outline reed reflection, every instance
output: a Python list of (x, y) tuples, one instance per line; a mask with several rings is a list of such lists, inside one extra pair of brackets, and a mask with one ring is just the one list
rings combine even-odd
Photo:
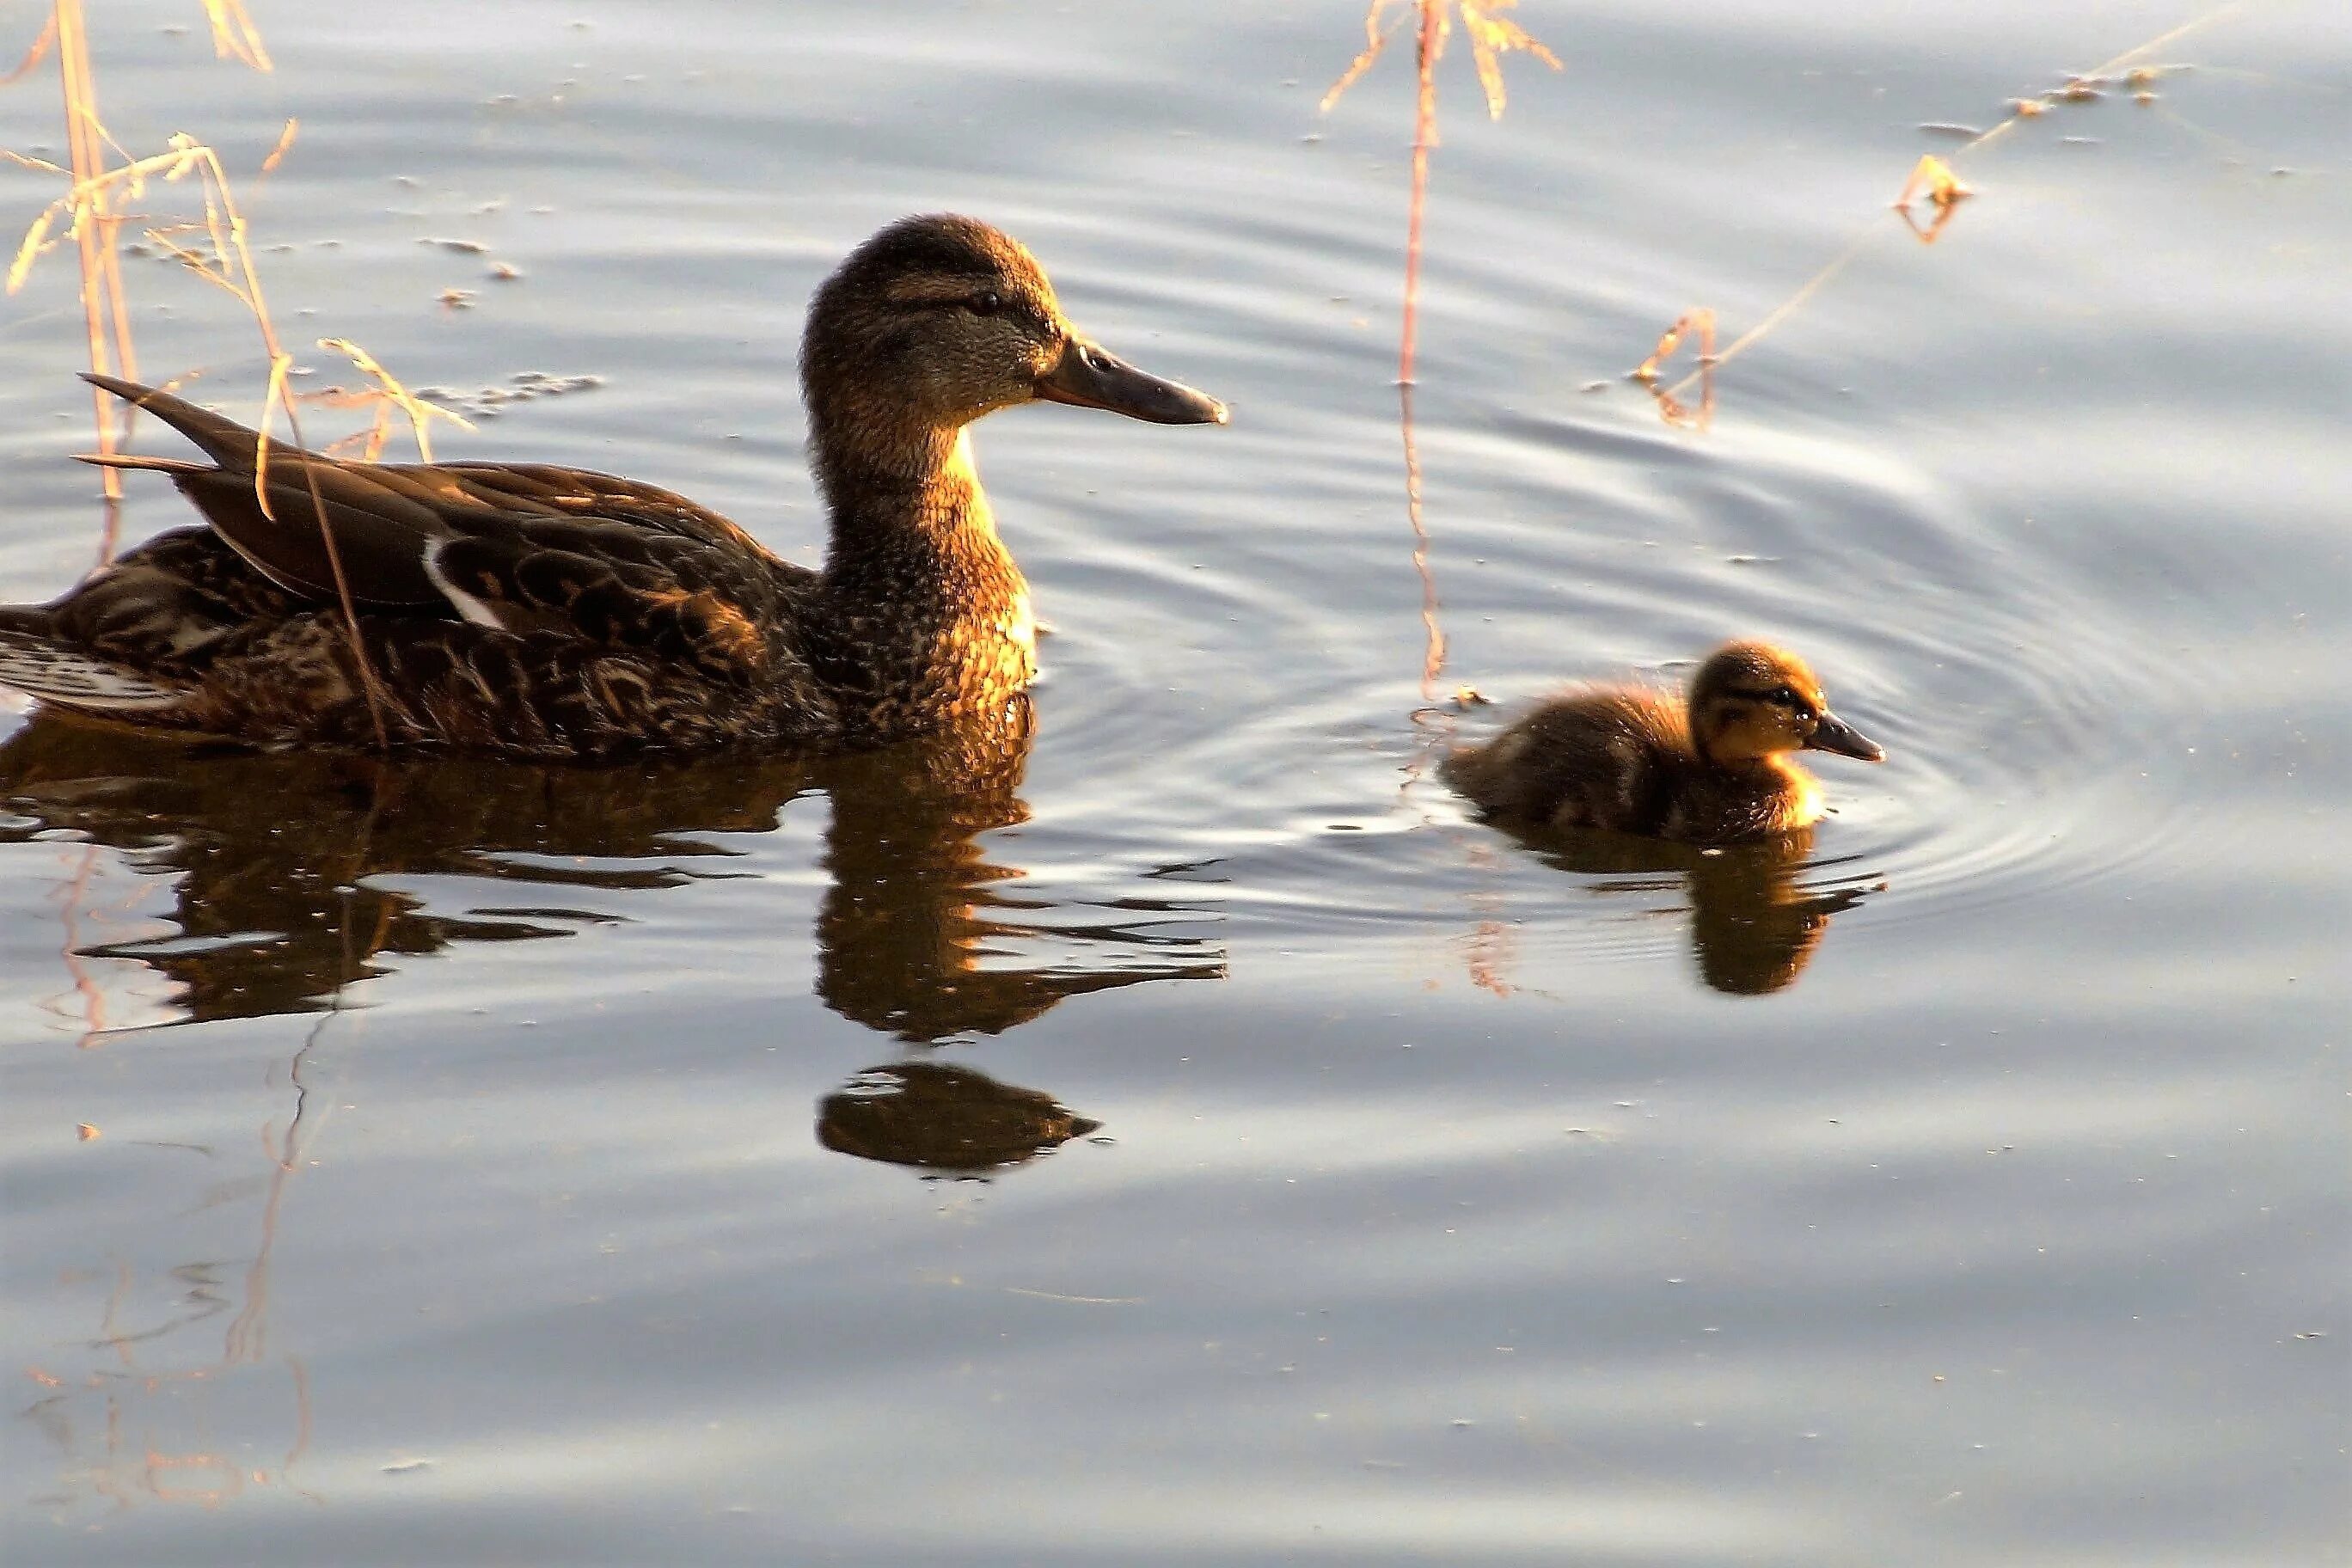
[[(313, 1410), (308, 1367), (302, 1354), (272, 1347), (272, 1263), (291, 1182), (312, 1160), (331, 1094), (335, 1063), (324, 1039), (332, 1014), (323, 1016), (284, 1068), (293, 1100), (283, 1129), (274, 1117), (259, 1129), (268, 1175), (251, 1177), (239, 1143), (227, 1148), (164, 1142), (147, 1145), (170, 1157), (201, 1163), (188, 1173), (201, 1198), (182, 1220), (249, 1202), (258, 1188), (257, 1238), (241, 1270), (214, 1256), (144, 1268), (121, 1257), (119, 1242), (108, 1242), (109, 1266), (66, 1269), (60, 1285), (98, 1296), (96, 1331), (88, 1339), (55, 1343), (25, 1373), (41, 1392), (18, 1413), (57, 1450), (61, 1476), (54, 1492), (27, 1500), (62, 1524), (93, 1505), (116, 1512), (155, 1504), (194, 1504), (209, 1509), (271, 1489), (323, 1502), (296, 1474), (311, 1443)], [(217, 1355), (204, 1350), (201, 1326), (228, 1314)]]
[[(71, 954), (136, 958), (174, 982), (182, 1014), (197, 1021), (319, 1009), (352, 980), (383, 973), (386, 955), (421, 955), (463, 942), (557, 937), (611, 914), (572, 908), (565, 891), (656, 890), (696, 877), (695, 860), (730, 851), (697, 836), (766, 831), (793, 798), (822, 792), (832, 803), (823, 862), (833, 879), (817, 916), (818, 995), (842, 1016), (911, 1042), (1002, 1030), (1042, 1014), (1066, 996), (1154, 980), (1223, 976), (1223, 950), (1189, 931), (1207, 913), (1197, 901), (1122, 899), (1111, 909), (1010, 896), (1023, 870), (987, 859), (977, 836), (1028, 819), (1019, 789), (1034, 732), (1024, 701), (996, 721), (866, 754), (842, 757), (724, 759), (603, 769), (236, 750), (45, 713), (0, 746), (0, 798), (21, 820), (0, 826), (0, 841), (65, 829), (121, 851), (134, 868), (175, 879), (169, 940), (70, 947)], [(437, 874), (513, 886), (521, 896), (488, 912), (444, 913), (378, 879)], [(1056, 956), (1033, 960), (1030, 950), (1049, 942)]]
[[(1493, 823), (1559, 869), (1605, 879), (1593, 887), (1602, 896), (1682, 893), (1687, 900), (1692, 944), (1700, 977), (1709, 988), (1730, 994), (1760, 996), (1788, 988), (1801, 975), (1834, 917), (1885, 886), (1837, 874), (1835, 862), (1808, 864), (1813, 843), (1811, 827), (1715, 850), (1592, 829), (1521, 827), (1497, 821)], [(1829, 879), (1801, 879), (1807, 871), (1832, 873)]]

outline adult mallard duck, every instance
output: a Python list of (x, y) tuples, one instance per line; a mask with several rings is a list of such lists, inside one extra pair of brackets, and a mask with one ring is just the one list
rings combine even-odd
[[(748, 746), (814, 748), (871, 743), (1000, 710), (1034, 677), (1034, 624), (1025, 584), (996, 531), (971, 461), (966, 426), (997, 409), (1038, 399), (1103, 409), (1160, 424), (1223, 423), (1223, 404), (1126, 364), (1076, 333), (1038, 263), (1011, 237), (970, 217), (931, 215), (894, 223), (854, 251), (814, 295), (801, 354), (813, 467), (831, 512), (831, 545), (822, 572), (780, 561), (730, 521), (672, 492), (620, 478), (547, 465), (471, 462), (377, 466), (270, 446), (257, 491), (255, 432), (166, 393), (104, 375), (89, 377), (194, 440), (207, 460), (129, 456), (85, 459), (169, 474), (211, 525), (158, 535), (47, 606), (0, 606), (0, 681), (66, 708), (273, 743), (364, 744), (391, 743), (545, 758)], [(358, 659), (338, 595), (339, 575), (357, 607)]]
[(1591, 689), (1550, 700), (1519, 719), (1486, 744), (1458, 750), (1444, 763), (1444, 777), (1462, 795), (1498, 816), (1552, 826), (1594, 827), (1703, 845), (1718, 845), (1806, 826), (1823, 811), (1819, 785), (1789, 754), (1800, 750), (1827, 752), (1872, 762), (1885, 760), (1882, 749), (1830, 711), (1819, 680), (1797, 655), (1767, 643), (1742, 640), (1721, 647), (1700, 666), (1682, 703), (1652, 690), (1622, 688)]

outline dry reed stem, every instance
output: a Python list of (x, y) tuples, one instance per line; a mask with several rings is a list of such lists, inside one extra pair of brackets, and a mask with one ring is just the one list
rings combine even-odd
[[(58, 216), (70, 210), (78, 232), (89, 227), (89, 216), (119, 190), (135, 200), (151, 176), (173, 184), (196, 174), (203, 207), (202, 224), (152, 230), (149, 237), (193, 272), (235, 298), (254, 320), (269, 363), (267, 395), (256, 426), (254, 494), (265, 516), (276, 519), (267, 490), (273, 411), (282, 410), (298, 450), (304, 446), (298, 408), (287, 382), (293, 357), (280, 344), (248, 244), (247, 225), (217, 152), (184, 133), (174, 133), (166, 152), (76, 180), (73, 187), (34, 220), (6, 278), (8, 292), (19, 289), (34, 259), (48, 247), (47, 236)], [(383, 710), (383, 695), (360, 636), (355, 605), (314, 473), (306, 463), (301, 468), (336, 588), (352, 655), (380, 745), (389, 747)], [(201, 231), (206, 247), (202, 251), (176, 242), (173, 234)], [(93, 358), (102, 360), (104, 345), (93, 325)], [(101, 423), (101, 454), (115, 450)]]
[(377, 385), (353, 401), (372, 402), (376, 411), (369, 437), (366, 460), (374, 461), (380, 455), (389, 432), (391, 415), (395, 407), (408, 416), (422, 462), (432, 463), (429, 420), (441, 417), (470, 432), (475, 426), (454, 412), (420, 400), (365, 350), (344, 338), (318, 339), (317, 346), (343, 355)]
[[(35, 68), (53, 45), (57, 48), (69, 153), (68, 174), (75, 186), (69, 235), (76, 242), (91, 371), (137, 379), (139, 374), (121, 266), (119, 235), (122, 218), (114, 207), (115, 186), (105, 180), (108, 147), (121, 153), (99, 118), (82, 0), (54, 0), (48, 21), (16, 68), (0, 84), (16, 81)], [(217, 54), (267, 72), (272, 66), (241, 0), (203, 0)], [(90, 393), (100, 454), (110, 457), (121, 451), (136, 413), (94, 386)], [(100, 565), (111, 559), (119, 532), (122, 481), (119, 470), (107, 467), (100, 475), (105, 510), (98, 554)], [(44, 247), (30, 235), (10, 275), (9, 292), (19, 287), (29, 255)], [(55, 167), (11, 154), (11, 160), (26, 166)], [(53, 208), (36, 227), (36, 235), (57, 216)]]
[[(1772, 332), (1847, 267), (1885, 231), (1874, 223), (1860, 231), (1854, 239), (1780, 304), (1716, 355), (1714, 366), (1704, 365), (1666, 390), (1667, 397), (1679, 397), (1715, 368), (1728, 363)], [(2083, 82), (2127, 71), (2144, 57), (2244, 9), (2245, 0), (2229, 1), (2124, 51), (2072, 81)], [(2012, 116), (1954, 150), (1953, 158), (1975, 153), (2004, 137), (2025, 119), (2038, 117), (2048, 109), (2047, 98), (2012, 100)], [(1911, 223), (1912, 231), (1924, 240), (1941, 229), (1955, 208), (1940, 203), (1939, 216), (1927, 234)], [(2069, 89), (2060, 89), (2048, 99), (2063, 98)]]
[[(1412, 382), (1417, 343), (1419, 279), (1430, 149), (1438, 144), (1434, 70), (1453, 27), (1447, 0), (1370, 0), (1363, 18), (1367, 43), (1324, 96), (1318, 107), (1327, 113), (1380, 57), (1404, 17), (1382, 26), (1391, 8), (1410, 5), (1407, 15), (1415, 18), (1416, 99), (1405, 278), (1398, 378), (1402, 384)], [(1499, 14), (1515, 6), (1517, 0), (1450, 0), (1460, 11), (1490, 118), (1499, 119), (1507, 103), (1500, 56), (1514, 51), (1527, 52), (1558, 70), (1561, 64), (1548, 47)]]
[[(111, 209), (111, 187), (98, 181), (104, 171), (107, 137), (99, 118), (80, 0), (56, 0), (51, 19), (58, 52), (72, 177), (81, 199), (76, 203), (70, 233), (77, 245), (89, 361), (94, 371), (136, 376), (136, 363), (117, 247), (120, 221)], [(120, 529), (121, 475), (109, 468), (101, 479), (106, 506), (99, 549), (100, 563), (110, 559)], [(128, 430), (128, 416), (117, 419), (102, 389), (90, 388), (100, 453), (113, 456)], [(11, 293), (21, 279), (22, 260), (10, 276)]]
[(295, 142), (299, 129), (299, 118), (289, 117), (278, 140), (260, 165), (260, 174), (264, 176), (273, 174), (280, 165)]
[(24, 77), (37, 67), (55, 42), (57, 37), (57, 22), (54, 12), (41, 33), (15, 68), (4, 77), (0, 77), (0, 86), (9, 85)]
[(240, 0), (201, 0), (211, 29), (216, 58), (236, 59), (256, 70), (267, 74), (275, 70), (258, 33)]
[[(1558, 70), (1561, 63), (1547, 47), (1499, 14), (1516, 6), (1517, 0), (1455, 0), (1471, 39), (1474, 59), (1491, 118), (1499, 120), (1507, 100), (1499, 57), (1516, 50), (1528, 53)], [(1444, 0), (1370, 0), (1364, 19), (1367, 45), (1323, 97), (1319, 108), (1327, 113), (1379, 58), (1399, 23), (1383, 29), (1381, 20), (1392, 6), (1411, 5), (1418, 11), (1424, 68), (1433, 66), (1452, 29)]]
[[(1432, 702), (1446, 658), (1446, 642), (1439, 618), (1441, 604), (1430, 563), (1431, 537), (1426, 524), (1412, 405), (1417, 355), (1418, 313), (1430, 153), (1438, 142), (1434, 70), (1452, 29), (1447, 0), (1370, 0), (1363, 18), (1367, 43), (1324, 96), (1319, 108), (1327, 113), (1379, 58), (1397, 27), (1409, 16), (1415, 19), (1416, 97), (1397, 379), (1400, 395), (1400, 432), (1405, 464), (1408, 517), (1414, 541), (1412, 562), (1421, 584), (1424, 643), (1422, 695), (1424, 705)], [(1561, 64), (1549, 49), (1499, 14), (1513, 7), (1517, 0), (1453, 0), (1467, 34), (1490, 118), (1499, 118), (1507, 102), (1499, 57), (1515, 50), (1529, 53), (1558, 70)], [(1391, 8), (1409, 5), (1412, 9), (1384, 27), (1383, 20)]]
[[(49, 24), (14, 75), (29, 70), (53, 41), (58, 52), (70, 153), (68, 168), (7, 153), (9, 162), (68, 177), (70, 189), (33, 220), (5, 277), (6, 292), (16, 293), (59, 218), (70, 214), (67, 234), (78, 246), (91, 370), (137, 380), (138, 374), (120, 266), (118, 196), (137, 200), (151, 174), (171, 184), (198, 174), (208, 255), (178, 244), (161, 229), (150, 236), (198, 275), (233, 295), (253, 317), (269, 361), (268, 392), (256, 428), (255, 494), (264, 516), (274, 517), (267, 489), (272, 410), (282, 410), (298, 450), (304, 446), (298, 408), (287, 382), (292, 361), (278, 339), (225, 167), (215, 150), (183, 133), (171, 138), (169, 152), (144, 159), (130, 158), (98, 119), (81, 0), (55, 0)], [(314, 472), (306, 462), (301, 469), (335, 585), (355, 667), (379, 745), (388, 749), (383, 691), (360, 636), (356, 607)], [(275, 68), (241, 0), (202, 0), (217, 55), (266, 72)], [(393, 401), (408, 412), (425, 450), (424, 406), (364, 354), (358, 357)], [(118, 406), (102, 389), (92, 387), (100, 457), (114, 457), (121, 447), (119, 428), (109, 415)], [(119, 528), (121, 481), (117, 468), (103, 468), (107, 510), (99, 559), (110, 559)], [(290, 118), (263, 165), (264, 175), (278, 168), (299, 129)], [(107, 168), (109, 146), (128, 161)], [(127, 431), (131, 411), (123, 407), (120, 430)]]
[[(1414, 135), (1412, 144), (1404, 286), (1401, 311), (1399, 385), (1408, 389), (1413, 384), (1417, 343), (1419, 292), (1430, 151), (1437, 142), (1434, 66), (1444, 41), (1444, 9), (1437, 0), (1423, 0), (1416, 45), (1417, 81)], [(1408, 447), (1411, 440), (1409, 413), (1406, 418)]]
[[(247, 241), (247, 223), (236, 208), (224, 167), (210, 148), (200, 148), (209, 179), (204, 184), (205, 226), (222, 266), (216, 279), (247, 306), (259, 331), (270, 364), (267, 395), (256, 429), (255, 489), (257, 502), (265, 516), (275, 519), (266, 492), (271, 409), (282, 408), (298, 453), (306, 447), (296, 405), (287, 383), (293, 357), (281, 347)], [(384, 697), (360, 634), (356, 607), (333, 531), (329, 524), (314, 467), (306, 461), (299, 464), (344, 617), (348, 639), (380, 749), (390, 750), (383, 713)], [(227, 278), (227, 258), (233, 252), (243, 287), (239, 288)]]
[(1661, 364), (1675, 353), (1685, 332), (1697, 331), (1700, 341), (1700, 363), (1703, 367), (1715, 360), (1716, 317), (1711, 308), (1699, 307), (1686, 312), (1675, 321), (1660, 338), (1653, 353), (1632, 373), (1635, 378), (1646, 382), (1655, 381)]
[[(1959, 182), (1943, 161), (1930, 154), (1922, 156), (1892, 206), (1922, 244), (1933, 245), (1954, 216), (1959, 203), (1975, 193)], [(1924, 196), (1936, 210), (1936, 216), (1923, 228), (1917, 222), (1912, 208)]]
[[(1660, 338), (1653, 353), (1631, 374), (1653, 394), (1667, 424), (1702, 431), (1710, 426), (1715, 407), (1714, 369), (1718, 358), (1716, 353), (1716, 314), (1710, 308), (1697, 307), (1679, 317)], [(1696, 332), (1698, 338), (1698, 375), (1703, 394), (1695, 410), (1682, 402), (1670, 391), (1656, 385), (1661, 368), (1679, 348), (1685, 334)]]

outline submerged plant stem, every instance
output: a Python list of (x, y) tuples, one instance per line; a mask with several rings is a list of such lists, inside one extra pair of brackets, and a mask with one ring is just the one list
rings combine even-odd
[(1408, 517), (1414, 539), (1412, 561), (1422, 589), (1421, 616), (1424, 630), (1424, 657), (1420, 694), (1425, 707), (1434, 700), (1438, 679), (1444, 668), (1447, 643), (1439, 617), (1441, 604), (1429, 558), (1432, 542), (1423, 513), (1421, 468), (1418, 457), (1412, 410), (1413, 386), (1409, 380), (1400, 384), (1400, 425), (1405, 467)]

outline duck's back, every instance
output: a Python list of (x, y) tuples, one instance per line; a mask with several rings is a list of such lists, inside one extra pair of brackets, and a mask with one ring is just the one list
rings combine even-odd
[(1818, 790), (1802, 772), (1769, 757), (1728, 765), (1700, 757), (1681, 708), (1663, 698), (1639, 690), (1601, 690), (1553, 700), (1513, 723), (1490, 742), (1456, 752), (1446, 763), (1444, 775), (1454, 787), (1488, 812), (1545, 826), (1591, 827), (1703, 845), (1722, 844), (1802, 826), (1819, 814)]
[(1445, 763), (1445, 777), (1457, 790), (1487, 811), (1536, 822), (1655, 835), (1664, 831), (1678, 796), (1686, 791), (1696, 760), (1685, 722), (1676, 709), (1646, 692), (1593, 691), (1552, 700), (1519, 719), (1486, 744), (1457, 751)]
[[(776, 559), (729, 521), (666, 489), (609, 476), (540, 464), (370, 465), (275, 447), (257, 488), (255, 433), (175, 397), (110, 379), (101, 381), (191, 436), (212, 460), (113, 458), (112, 465), (163, 470), (207, 518), (209, 529), (172, 531), (131, 552), (50, 605), (0, 608), (0, 679), (66, 705), (272, 742), (388, 741), (542, 756), (596, 756), (626, 750), (825, 742), (840, 725), (802, 645), (817, 575)], [(341, 606), (346, 587), (356, 616), (358, 655)]]

